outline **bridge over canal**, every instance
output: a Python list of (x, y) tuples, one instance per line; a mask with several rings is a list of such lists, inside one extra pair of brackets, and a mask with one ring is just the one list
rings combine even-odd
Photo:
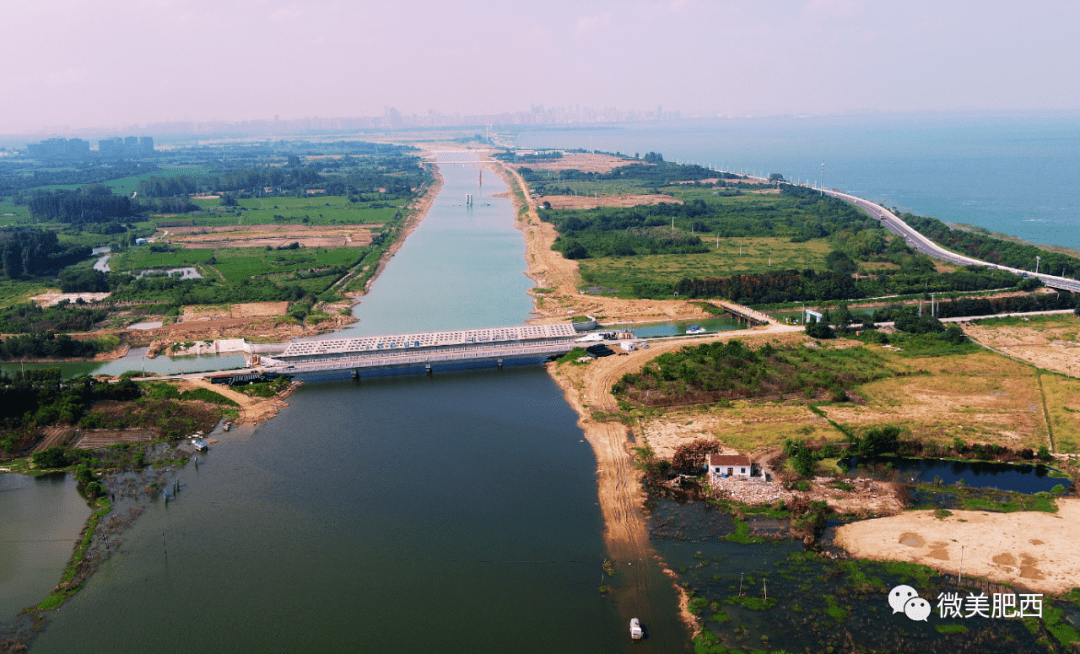
[(249, 361), (264, 371), (292, 375), (350, 369), (355, 376), (380, 369), (395, 368), (449, 369), (539, 361), (567, 353), (577, 345), (576, 340), (582, 336), (571, 324), (521, 326), (304, 341), (278, 346), (257, 346)]

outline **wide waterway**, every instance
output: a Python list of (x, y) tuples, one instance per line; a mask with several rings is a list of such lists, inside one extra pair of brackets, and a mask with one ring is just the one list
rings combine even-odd
[[(291, 406), (255, 429), (233, 430), (194, 466), (180, 472), (181, 492), (174, 503), (152, 505), (127, 533), (121, 554), (107, 561), (79, 594), (51, 617), (51, 624), (33, 645), (32, 652), (258, 651), (499, 652), (623, 651), (630, 647), (626, 609), (597, 590), (605, 582), (619, 589), (619, 577), (605, 581), (602, 569), (605, 552), (595, 478), (596, 461), (557, 385), (538, 367), (362, 380), (330, 379), (306, 384), (288, 400)], [(354, 334), (522, 324), (530, 311), (522, 241), (509, 200), (491, 196), (507, 189), (494, 175), (485, 175), (482, 195), (476, 167), (441, 165), (444, 187), (425, 219), (398, 252), (358, 308)], [(670, 652), (685, 649), (686, 633), (675, 617), (676, 598), (670, 583), (651, 562), (620, 562), (649, 565), (648, 581), (632, 602), (653, 612), (640, 616), (652, 637), (634, 651)], [(462, 206), (466, 192), (476, 197), (473, 208)]]

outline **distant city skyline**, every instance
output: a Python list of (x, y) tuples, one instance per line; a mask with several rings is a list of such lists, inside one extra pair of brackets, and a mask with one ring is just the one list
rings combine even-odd
[(0, 88), (6, 89), (0, 134), (130, 131), (132, 127), (172, 123), (234, 123), (247, 120), (383, 117), (391, 106), (402, 116), (481, 116), (537, 114), (535, 107), (590, 108), (591, 118), (580, 122), (606, 122), (614, 114), (646, 116), (658, 108), (688, 116), (848, 115), (877, 113), (1079, 111), (1080, 56), (1071, 44), (1073, 27), (1080, 23), (1080, 4), (1049, 0), (1024, 8), (1009, 2), (874, 2), (870, 0), (677, 0), (660, 2), (592, 0), (510, 3), (487, 1), (452, 3), (321, 0), (108, 0), (99, 4), (60, 0), (8, 0), (2, 13), (8, 28), (0, 47), (7, 63), (0, 73)]

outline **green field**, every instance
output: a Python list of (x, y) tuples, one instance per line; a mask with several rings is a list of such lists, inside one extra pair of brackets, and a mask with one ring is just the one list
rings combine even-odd
[(6, 202), (0, 202), (0, 226), (15, 225), (33, 225), (34, 221), (30, 214), (28, 207), (16, 205), (8, 201)]
[[(627, 257), (609, 257), (579, 260), (581, 276), (589, 284), (625, 291), (641, 285), (658, 284), (674, 284), (684, 278), (707, 278), (793, 269), (802, 270), (808, 267), (817, 271), (826, 270), (825, 259), (831, 249), (826, 239), (816, 239), (801, 243), (792, 243), (785, 237), (719, 238), (719, 248), (707, 253), (646, 255)], [(704, 241), (715, 248), (716, 240), (705, 237)]]
[[(297, 272), (336, 266), (350, 267), (359, 261), (367, 252), (367, 248), (303, 248), (295, 250), (277, 250), (269, 251), (259, 248), (235, 248), (182, 250), (174, 252), (152, 252), (148, 248), (138, 247), (129, 250), (109, 261), (114, 271), (134, 272), (156, 268), (174, 268), (196, 266), (206, 278), (235, 283), (257, 277), (284, 279)], [(216, 261), (212, 265), (207, 262), (212, 258)]]
[[(135, 191), (139, 181), (153, 177), (167, 178), (185, 175), (194, 175), (209, 174), (210, 170), (207, 166), (163, 166), (158, 170), (135, 176), (131, 176), (100, 182), (100, 184), (111, 188), (118, 194), (129, 195)], [(45, 185), (34, 188), (38, 190), (47, 191), (60, 190), (77, 190), (87, 184), (67, 184), (65, 185)]]
[(382, 224), (392, 220), (397, 212), (402, 211), (407, 199), (391, 196), (377, 200), (352, 203), (345, 196), (326, 196), (318, 195), (307, 197), (273, 197), (241, 199), (237, 203), (244, 210), (237, 212), (237, 207), (222, 207), (220, 199), (192, 200), (208, 212), (173, 216), (163, 220), (193, 220), (197, 225), (216, 226), (243, 224), (290, 224), (301, 223), (307, 218), (307, 224), (316, 225), (351, 224)]

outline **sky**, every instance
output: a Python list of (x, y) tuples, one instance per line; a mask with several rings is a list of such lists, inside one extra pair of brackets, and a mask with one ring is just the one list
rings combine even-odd
[(0, 7), (0, 134), (56, 128), (98, 128), (178, 120), (217, 120), (382, 115), (388, 105), (404, 113), (492, 113), (529, 110), (533, 105), (675, 111), (729, 115), (830, 115), (920, 112), (1080, 110), (1080, 52), (1073, 33), (1080, 22), (1080, 4), (1074, 1), (858, 0), (618, 0), (473, 1), (203, 0), (3, 0)]

